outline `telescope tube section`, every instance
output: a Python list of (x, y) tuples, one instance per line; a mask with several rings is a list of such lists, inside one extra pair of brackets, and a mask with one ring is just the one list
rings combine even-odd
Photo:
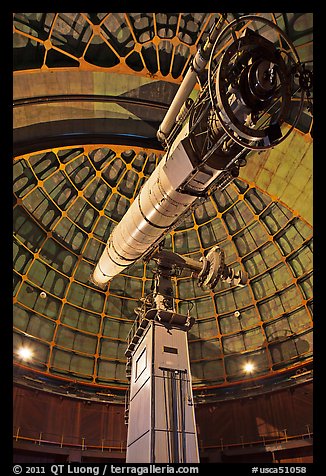
[[(193, 174), (194, 167), (184, 147), (182, 139), (171, 153), (165, 154), (152, 174), (148, 179), (121, 221), (115, 228), (109, 238), (105, 249), (96, 266), (91, 279), (97, 285), (102, 286), (115, 276), (140, 258), (157, 242), (164, 236), (167, 231), (187, 210), (199, 196), (177, 191), (182, 184)], [(193, 186), (199, 191), (206, 189), (209, 183), (215, 179), (220, 171), (216, 171), (204, 177), (209, 180), (201, 183), (195, 173), (193, 180)]]
[(161, 124), (157, 133), (158, 139), (163, 143), (165, 142), (184, 103), (191, 93), (197, 82), (197, 75), (201, 73), (205, 69), (213, 46), (224, 20), (226, 15), (222, 14), (217, 22), (213, 25), (205, 43), (198, 50), (176, 94)]

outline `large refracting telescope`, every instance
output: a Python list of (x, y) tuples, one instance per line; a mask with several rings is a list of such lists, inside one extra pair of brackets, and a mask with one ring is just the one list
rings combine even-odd
[[(163, 238), (216, 189), (222, 190), (239, 175), (239, 169), (245, 165), (249, 151), (273, 148), (286, 139), (294, 128), (302, 112), (305, 93), (308, 97), (313, 75), (304, 68), (293, 45), (277, 25), (263, 17), (248, 15), (226, 24), (225, 14), (221, 14), (195, 55), (172, 103), (156, 134), (165, 149), (165, 154), (118, 225), (114, 228), (90, 280), (103, 289), (110, 280), (139, 259), (153, 259), (157, 265), (152, 296), (142, 297), (143, 305), (135, 311), (137, 316), (128, 336), (126, 374), (130, 382), (125, 416), (128, 422), (126, 462), (198, 463), (199, 456), (187, 335), (195, 320), (190, 314), (180, 314), (176, 309), (171, 280), (178, 270), (189, 269), (202, 286), (214, 289), (219, 280), (238, 286), (246, 285), (247, 276), (244, 270), (235, 271), (226, 266), (223, 250), (214, 245), (200, 261), (162, 249)], [(299, 92), (299, 106), (292, 112), (293, 96)], [(195, 100), (189, 98), (198, 82), (199, 91)]]
[[(213, 190), (225, 188), (239, 173), (239, 169), (246, 164), (246, 156), (252, 150), (263, 150), (274, 147), (287, 138), (295, 126), (303, 108), (304, 97), (312, 78), (300, 61), (294, 46), (277, 25), (262, 17), (251, 15), (244, 16), (226, 25), (224, 15), (213, 26), (204, 44), (199, 48), (159, 129), (157, 135), (166, 151), (155, 170), (146, 182), (126, 213), (111, 235), (90, 279), (100, 287), (104, 287), (112, 278), (139, 259), (150, 255), (164, 237)], [(297, 89), (301, 90), (300, 105), (293, 116), (291, 98)], [(200, 89), (195, 101), (189, 97), (197, 82)], [(278, 42), (270, 41), (271, 32), (279, 38)], [(292, 126), (284, 126), (290, 116)], [(300, 78), (298, 87), (294, 77)], [(269, 34), (257, 33), (261, 30)]]

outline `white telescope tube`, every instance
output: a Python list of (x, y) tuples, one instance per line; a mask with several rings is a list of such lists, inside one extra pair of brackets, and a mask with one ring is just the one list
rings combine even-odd
[(163, 157), (122, 219), (114, 229), (98, 262), (90, 279), (98, 286), (103, 287), (106, 283), (149, 251), (151, 247), (155, 246), (176, 222), (189, 208), (197, 198), (196, 194), (182, 193), (176, 190), (187, 180), (191, 180), (192, 189), (202, 193), (208, 186), (222, 171), (212, 169), (210, 174), (194, 173), (194, 167), (183, 145), (182, 140), (188, 134), (188, 124), (186, 124), (177, 140), (178, 144), (174, 149)]
[[(191, 65), (191, 67), (188, 70), (185, 77), (178, 90), (163, 120), (159, 127), (157, 134), (157, 138), (162, 142), (164, 141), (171, 130), (175, 122), (177, 116), (180, 111), (182, 106), (186, 100), (189, 96), (197, 82), (197, 74)], [(207, 64), (207, 60), (203, 65), (203, 67)]]
[(167, 230), (188, 208), (196, 200), (196, 196), (177, 192), (176, 189), (182, 184), (192, 171), (193, 167), (183, 147), (181, 141), (172, 153), (164, 156), (120, 222), (115, 228), (109, 238), (106, 246), (95, 268), (91, 279), (95, 284), (102, 286), (145, 254), (153, 244), (165, 234)]
[(159, 127), (157, 134), (157, 138), (162, 142), (165, 141), (172, 128), (175, 123), (176, 118), (186, 100), (189, 96), (197, 82), (197, 75), (203, 71), (208, 63), (210, 53), (217, 37), (221, 26), (224, 20), (224, 16), (222, 15), (217, 22), (213, 25), (203, 46), (199, 48), (177, 92), (162, 122)]
[[(208, 175), (199, 172), (193, 176), (194, 167), (183, 146), (181, 141), (188, 133), (188, 124), (185, 125), (169, 152), (164, 156), (151, 176), (147, 181), (127, 212), (111, 234), (104, 250), (90, 278), (97, 285), (102, 287), (111, 279), (144, 255), (157, 243), (177, 220), (197, 199), (197, 195), (178, 192), (178, 188), (190, 177), (194, 189), (201, 193), (215, 179), (220, 172), (212, 169)], [(206, 66), (211, 50), (224, 19), (223, 14), (212, 27), (204, 45), (199, 48), (186, 75), (163, 120), (156, 136), (163, 142), (169, 134), (182, 107), (196, 84), (197, 76)]]

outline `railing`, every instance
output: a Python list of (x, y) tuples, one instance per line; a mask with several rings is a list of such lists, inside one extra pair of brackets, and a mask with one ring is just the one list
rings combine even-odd
[(306, 430), (304, 433), (300, 433), (293, 435), (288, 435), (288, 430), (286, 429), (279, 430), (261, 435), (259, 439), (253, 436), (246, 437), (246, 442), (243, 435), (239, 435), (240, 441), (234, 442), (226, 442), (222, 437), (219, 444), (209, 445), (203, 444), (203, 442), (199, 440), (199, 446), (201, 450), (217, 449), (222, 451), (228, 449), (235, 449), (253, 447), (267, 447), (270, 445), (274, 445), (287, 443), (292, 441), (313, 439), (313, 432), (310, 424), (306, 424)]
[[(126, 441), (108, 440), (100, 439), (96, 442), (84, 437), (74, 437), (67, 435), (60, 435), (42, 432), (38, 432), (30, 430), (24, 435), (24, 428), (18, 427), (14, 430), (13, 441), (24, 441), (34, 443), (34, 445), (43, 446), (49, 445), (61, 448), (74, 448), (82, 451), (89, 450), (99, 450), (103, 452), (117, 452), (125, 454), (126, 450)], [(255, 447), (266, 447), (279, 444), (286, 443), (297, 440), (311, 440), (313, 437), (313, 432), (310, 424), (307, 424), (304, 433), (300, 433), (293, 435), (288, 435), (288, 429), (279, 430), (261, 435), (258, 440), (256, 435), (255, 437), (246, 437), (246, 441), (243, 435), (239, 436), (240, 441), (227, 442), (220, 438), (220, 444), (208, 445), (204, 444), (200, 439), (199, 444), (200, 451), (209, 450), (213, 449), (222, 451), (228, 449), (235, 449)]]
[(110, 440), (100, 439), (96, 442), (86, 438), (87, 437), (76, 437), (68, 435), (60, 435), (51, 433), (47, 433), (40, 431), (37, 435), (37, 432), (32, 430), (27, 430), (24, 435), (24, 429), (17, 427), (14, 431), (13, 440), (17, 442), (20, 441), (24, 441), (32, 443), (39, 446), (55, 446), (61, 448), (71, 448), (80, 449), (81, 451), (92, 450), (99, 450), (103, 452), (113, 452), (126, 453), (126, 441)]

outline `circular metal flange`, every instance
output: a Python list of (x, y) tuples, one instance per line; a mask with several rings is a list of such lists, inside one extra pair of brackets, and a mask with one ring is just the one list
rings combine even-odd
[[(268, 25), (277, 32), (287, 46), (288, 52), (282, 50), (293, 63), (298, 65), (300, 61), (294, 46), (277, 25), (265, 18), (254, 15), (246, 15), (228, 24), (216, 39), (210, 57), (208, 71), (208, 83), (210, 98), (216, 115), (222, 129), (231, 137), (233, 141), (245, 148), (253, 150), (264, 150), (273, 147), (284, 140), (293, 130), (302, 112), (304, 95), (302, 91), (299, 107), (291, 128), (283, 135), (271, 140), (268, 135), (268, 127), (259, 129), (250, 127), (237, 117), (229, 102), (230, 91), (233, 93), (229, 75), (232, 62), (236, 61), (240, 54), (247, 55), (247, 66), (258, 59), (269, 61), (276, 66), (272, 73), (277, 75), (278, 91), (281, 98), (277, 121), (273, 118), (273, 122), (270, 126), (279, 126), (283, 123), (291, 102), (291, 92), (290, 83), (292, 79), (292, 72), (287, 66), (279, 51), (274, 45), (263, 37), (257, 34), (235, 37), (235, 29), (242, 23), (251, 21), (260, 22)], [(227, 43), (233, 42), (226, 49), (217, 67), (213, 73), (213, 63), (216, 51), (221, 48), (221, 41), (227, 34), (232, 37)], [(238, 91), (237, 101), (245, 112), (246, 104)], [(216, 75), (213, 81), (213, 74)], [(213, 86), (216, 79), (215, 88)], [(250, 110), (248, 106), (248, 116)], [(266, 113), (262, 110), (261, 114)]]
[[(280, 95), (282, 99), (279, 114), (279, 123), (283, 122), (283, 118), (290, 104), (290, 91), (288, 77), (285, 63), (274, 48), (268, 48), (264, 38), (249, 35), (238, 39), (227, 49), (219, 65), (216, 77), (216, 93), (218, 109), (216, 111), (220, 121), (228, 127), (231, 132), (231, 138), (236, 132), (238, 140), (247, 140), (241, 144), (248, 147), (248, 141), (260, 141), (267, 138), (267, 128), (258, 129), (245, 124), (233, 110), (236, 105), (236, 110), (240, 109), (247, 110), (249, 114), (253, 109), (246, 102), (246, 97), (240, 87), (236, 88), (230, 88), (230, 69), (237, 57), (243, 53), (249, 56), (247, 62), (254, 61), (249, 68), (245, 68), (241, 73), (239, 79), (243, 82), (247, 81), (242, 77), (248, 75), (248, 87), (253, 97), (257, 94), (259, 83), (253, 83), (252, 75), (255, 75), (255, 69), (259, 73), (262, 64), (269, 62), (277, 65), (276, 73), (280, 90)], [(233, 91), (234, 103), (229, 103), (230, 94), (229, 90)], [(261, 60), (255, 59), (258, 55), (262, 58)], [(256, 90), (253, 95), (253, 84)], [(264, 110), (265, 101), (262, 105)]]

